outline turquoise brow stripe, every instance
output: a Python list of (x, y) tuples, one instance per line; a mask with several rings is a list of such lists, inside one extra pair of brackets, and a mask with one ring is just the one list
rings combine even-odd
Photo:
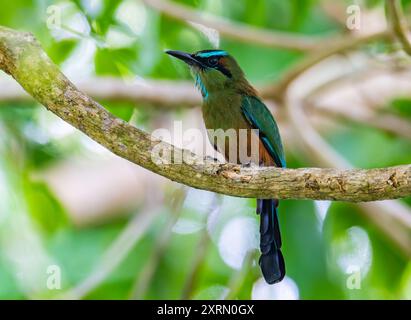
[(219, 51), (205, 52), (197, 54), (198, 56), (202, 58), (206, 58), (214, 56), (226, 56), (229, 54), (226, 51), (220, 50)]

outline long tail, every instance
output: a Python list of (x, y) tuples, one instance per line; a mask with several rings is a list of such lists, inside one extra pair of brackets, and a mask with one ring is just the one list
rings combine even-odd
[(273, 284), (281, 281), (285, 275), (285, 265), (283, 256), (281, 250), (281, 238), (277, 214), (278, 200), (274, 199), (257, 199), (257, 214), (260, 214), (260, 244), (261, 256), (259, 262), (264, 278), (268, 284)]

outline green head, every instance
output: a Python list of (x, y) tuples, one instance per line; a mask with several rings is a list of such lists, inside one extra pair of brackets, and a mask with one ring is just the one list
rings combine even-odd
[(247, 83), (244, 77), (244, 74), (235, 59), (223, 50), (204, 50), (196, 52), (192, 54), (179, 51), (168, 50), (166, 53), (179, 59), (182, 60), (189, 65), (197, 85), (202, 94), (204, 99), (207, 99), (209, 95), (216, 91), (223, 90), (233, 89), (242, 84)]

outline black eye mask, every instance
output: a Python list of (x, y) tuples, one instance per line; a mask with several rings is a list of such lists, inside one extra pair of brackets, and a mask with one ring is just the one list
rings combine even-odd
[(231, 73), (228, 69), (221, 65), (217, 65), (216, 69), (218, 70), (222, 73), (229, 78), (232, 78), (232, 74)]
[(230, 71), (222, 65), (218, 63), (220, 58), (223, 56), (216, 56), (205, 58), (200, 57), (198, 56), (194, 56), (194, 57), (197, 61), (201, 62), (202, 65), (208, 67), (206, 68), (211, 68), (215, 69), (219, 71), (223, 74), (229, 78), (232, 78), (232, 75)]

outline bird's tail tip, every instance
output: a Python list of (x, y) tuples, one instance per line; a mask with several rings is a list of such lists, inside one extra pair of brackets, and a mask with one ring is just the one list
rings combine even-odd
[(273, 284), (281, 281), (285, 275), (285, 265), (284, 258), (281, 251), (281, 238), (277, 213), (278, 200), (274, 199), (257, 199), (257, 213), (260, 214), (260, 244), (261, 256), (259, 260), (259, 264), (265, 281), (269, 284)]
[(263, 276), (265, 280), (268, 284), (274, 284), (282, 281), (285, 276), (285, 265), (284, 258), (282, 254), (281, 250), (277, 250), (273, 247), (267, 254), (263, 254), (260, 256), (259, 263)]

